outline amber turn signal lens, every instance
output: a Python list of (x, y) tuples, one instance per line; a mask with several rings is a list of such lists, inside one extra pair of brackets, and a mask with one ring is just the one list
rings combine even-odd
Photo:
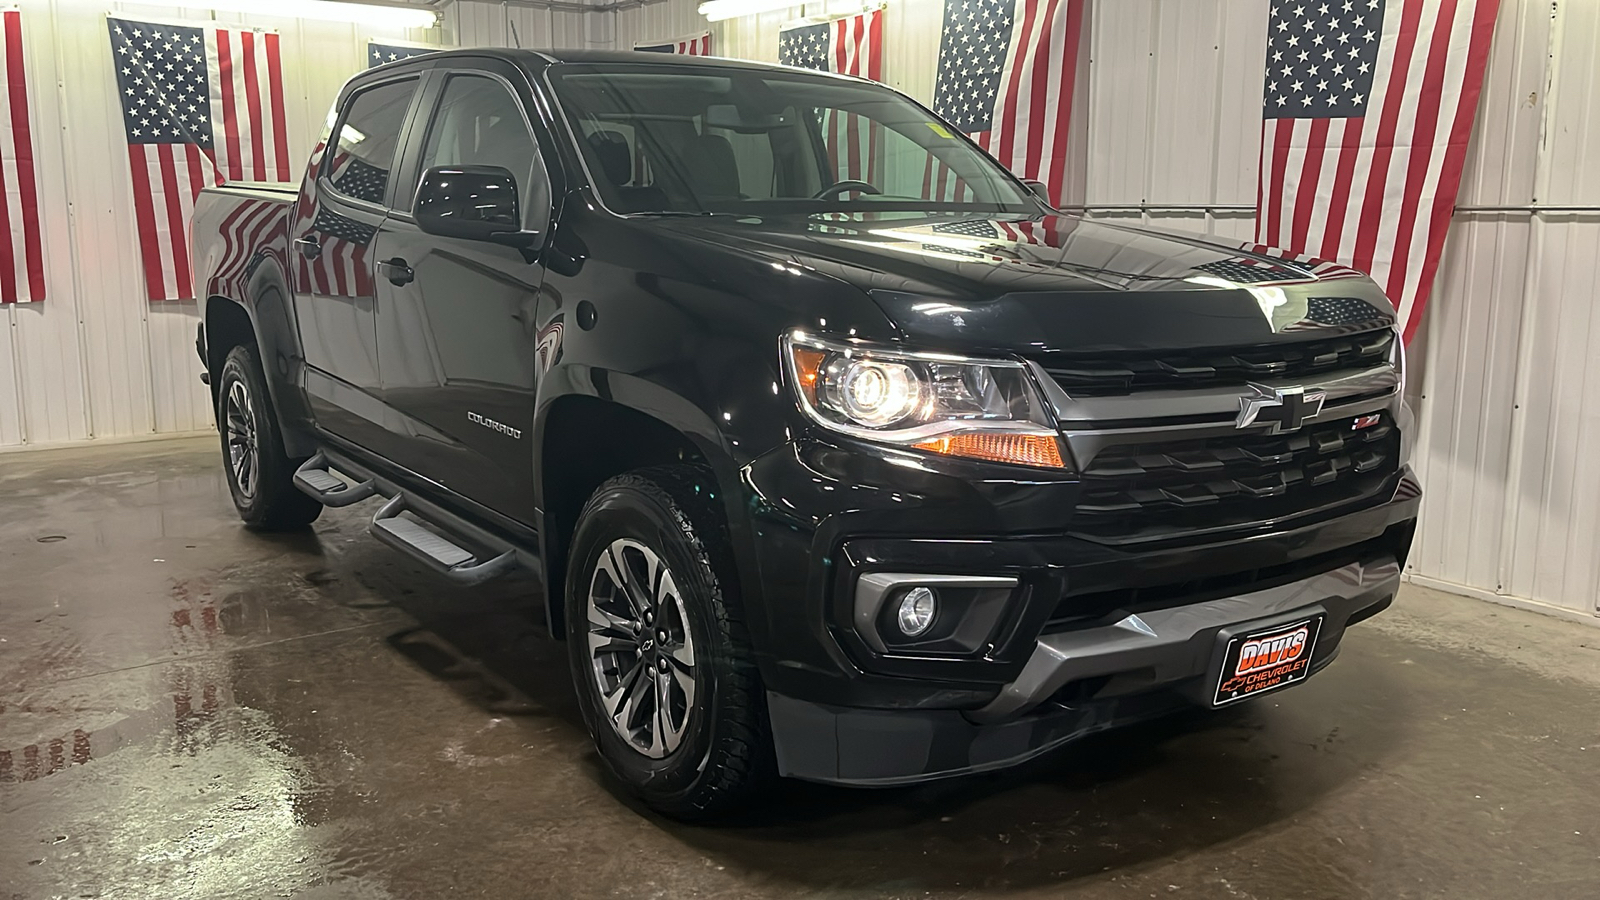
[(817, 401), (817, 389), (823, 363), (827, 355), (825, 351), (806, 347), (796, 346), (792, 348), (795, 367), (799, 381), (799, 388), (809, 402), (815, 405)]
[(998, 433), (991, 434), (971, 433), (944, 436), (917, 443), (916, 448), (942, 454), (999, 462), (1051, 468), (1065, 468), (1057, 440), (1054, 436)]

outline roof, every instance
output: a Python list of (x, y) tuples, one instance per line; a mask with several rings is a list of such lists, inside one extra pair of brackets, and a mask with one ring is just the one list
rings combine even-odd
[(554, 62), (573, 63), (646, 63), (692, 67), (697, 66), (710, 66), (760, 70), (769, 70), (782, 67), (775, 64), (728, 58), (645, 52), (641, 51), (595, 50), (550, 50), (537, 53)]
[(607, 63), (648, 64), (691, 67), (713, 67), (768, 71), (789, 68), (768, 63), (715, 57), (611, 50), (543, 50), (494, 47), (448, 49), (375, 67), (389, 71), (410, 65), (426, 65), (442, 58), (459, 57), (486, 57), (503, 59), (514, 64), (535, 67), (558, 63), (603, 64)]

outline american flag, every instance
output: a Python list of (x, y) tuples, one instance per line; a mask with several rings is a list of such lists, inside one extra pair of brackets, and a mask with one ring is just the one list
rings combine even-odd
[(279, 41), (277, 34), (209, 27), (180, 26), (107, 18), (128, 148), (138, 234), (149, 300), (193, 299), (188, 226), (195, 200), (202, 186), (236, 180), (287, 182), (291, 177)]
[(1465, 154), (1485, 70), (1499, 0), (1275, 0), (1269, 13), (1256, 241), (1341, 262), (1370, 273), (1399, 310), (1406, 340), (1413, 336), (1437, 269), (1459, 186)]
[(423, 46), (387, 44), (369, 40), (367, 60), (369, 68), (438, 51), (440, 48)]
[(0, 245), (0, 303), (39, 301), (45, 297), (44, 270), (39, 222), (38, 195), (31, 135), (20, 14), (15, 8), (0, 13), (0, 36), (3, 40), (5, 69), (0, 74), (5, 89), (0, 94), (0, 116), (7, 126), (0, 138), (0, 193), (4, 194), (0, 207)]
[[(786, 65), (861, 77), (877, 81), (882, 81), (883, 37), (883, 8), (878, 8), (816, 24), (802, 24), (781, 30), (779, 40), (779, 62)], [(829, 109), (823, 112), (822, 127), (828, 153), (839, 180), (864, 180), (875, 183), (879, 166), (881, 136), (877, 125), (863, 116)]]
[(637, 43), (633, 46), (634, 51), (699, 56), (711, 56), (712, 34), (708, 31), (700, 34), (687, 36), (663, 42)]
[[(935, 111), (970, 136), (994, 158), (1020, 177), (1044, 181), (1057, 205), (1064, 202), (1069, 124), (1079, 50), (1082, 43), (1085, 0), (946, 0), (934, 105)], [(927, 177), (931, 197), (963, 199), (967, 186), (930, 158)]]

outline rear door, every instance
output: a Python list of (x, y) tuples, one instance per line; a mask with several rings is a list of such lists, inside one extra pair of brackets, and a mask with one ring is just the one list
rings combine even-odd
[(334, 128), (318, 147), (291, 222), (291, 265), (297, 315), (307, 364), (306, 387), (318, 424), (332, 433), (375, 450), (384, 435), (376, 324), (372, 242), (383, 220), (408, 113), (417, 98), (419, 77), (414, 74), (359, 88), (344, 101)]
[(417, 120), (428, 127), (410, 140), (415, 161), (407, 163), (407, 191), (378, 230), (373, 256), (379, 263), (378, 344), (384, 399), (391, 415), (393, 458), (404, 466), (487, 507), (526, 524), (533, 522), (532, 429), (538, 354), (535, 308), (543, 280), (543, 268), (519, 250), (491, 242), (441, 237), (422, 233), (412, 218), (410, 196), (425, 170), (433, 166), (490, 165), (509, 169), (516, 180), (526, 222), (536, 211), (527, 208), (531, 197), (548, 207), (548, 182), (520, 73), (510, 66), (484, 60), (467, 63), (475, 68), (436, 68), (429, 87), (431, 115)]

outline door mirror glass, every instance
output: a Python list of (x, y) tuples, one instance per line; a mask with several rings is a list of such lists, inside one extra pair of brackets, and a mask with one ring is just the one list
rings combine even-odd
[(414, 217), (421, 231), (438, 236), (512, 244), (518, 243), (524, 237), (516, 181), (509, 170), (496, 166), (437, 166), (426, 170), (419, 186), (414, 206)]

